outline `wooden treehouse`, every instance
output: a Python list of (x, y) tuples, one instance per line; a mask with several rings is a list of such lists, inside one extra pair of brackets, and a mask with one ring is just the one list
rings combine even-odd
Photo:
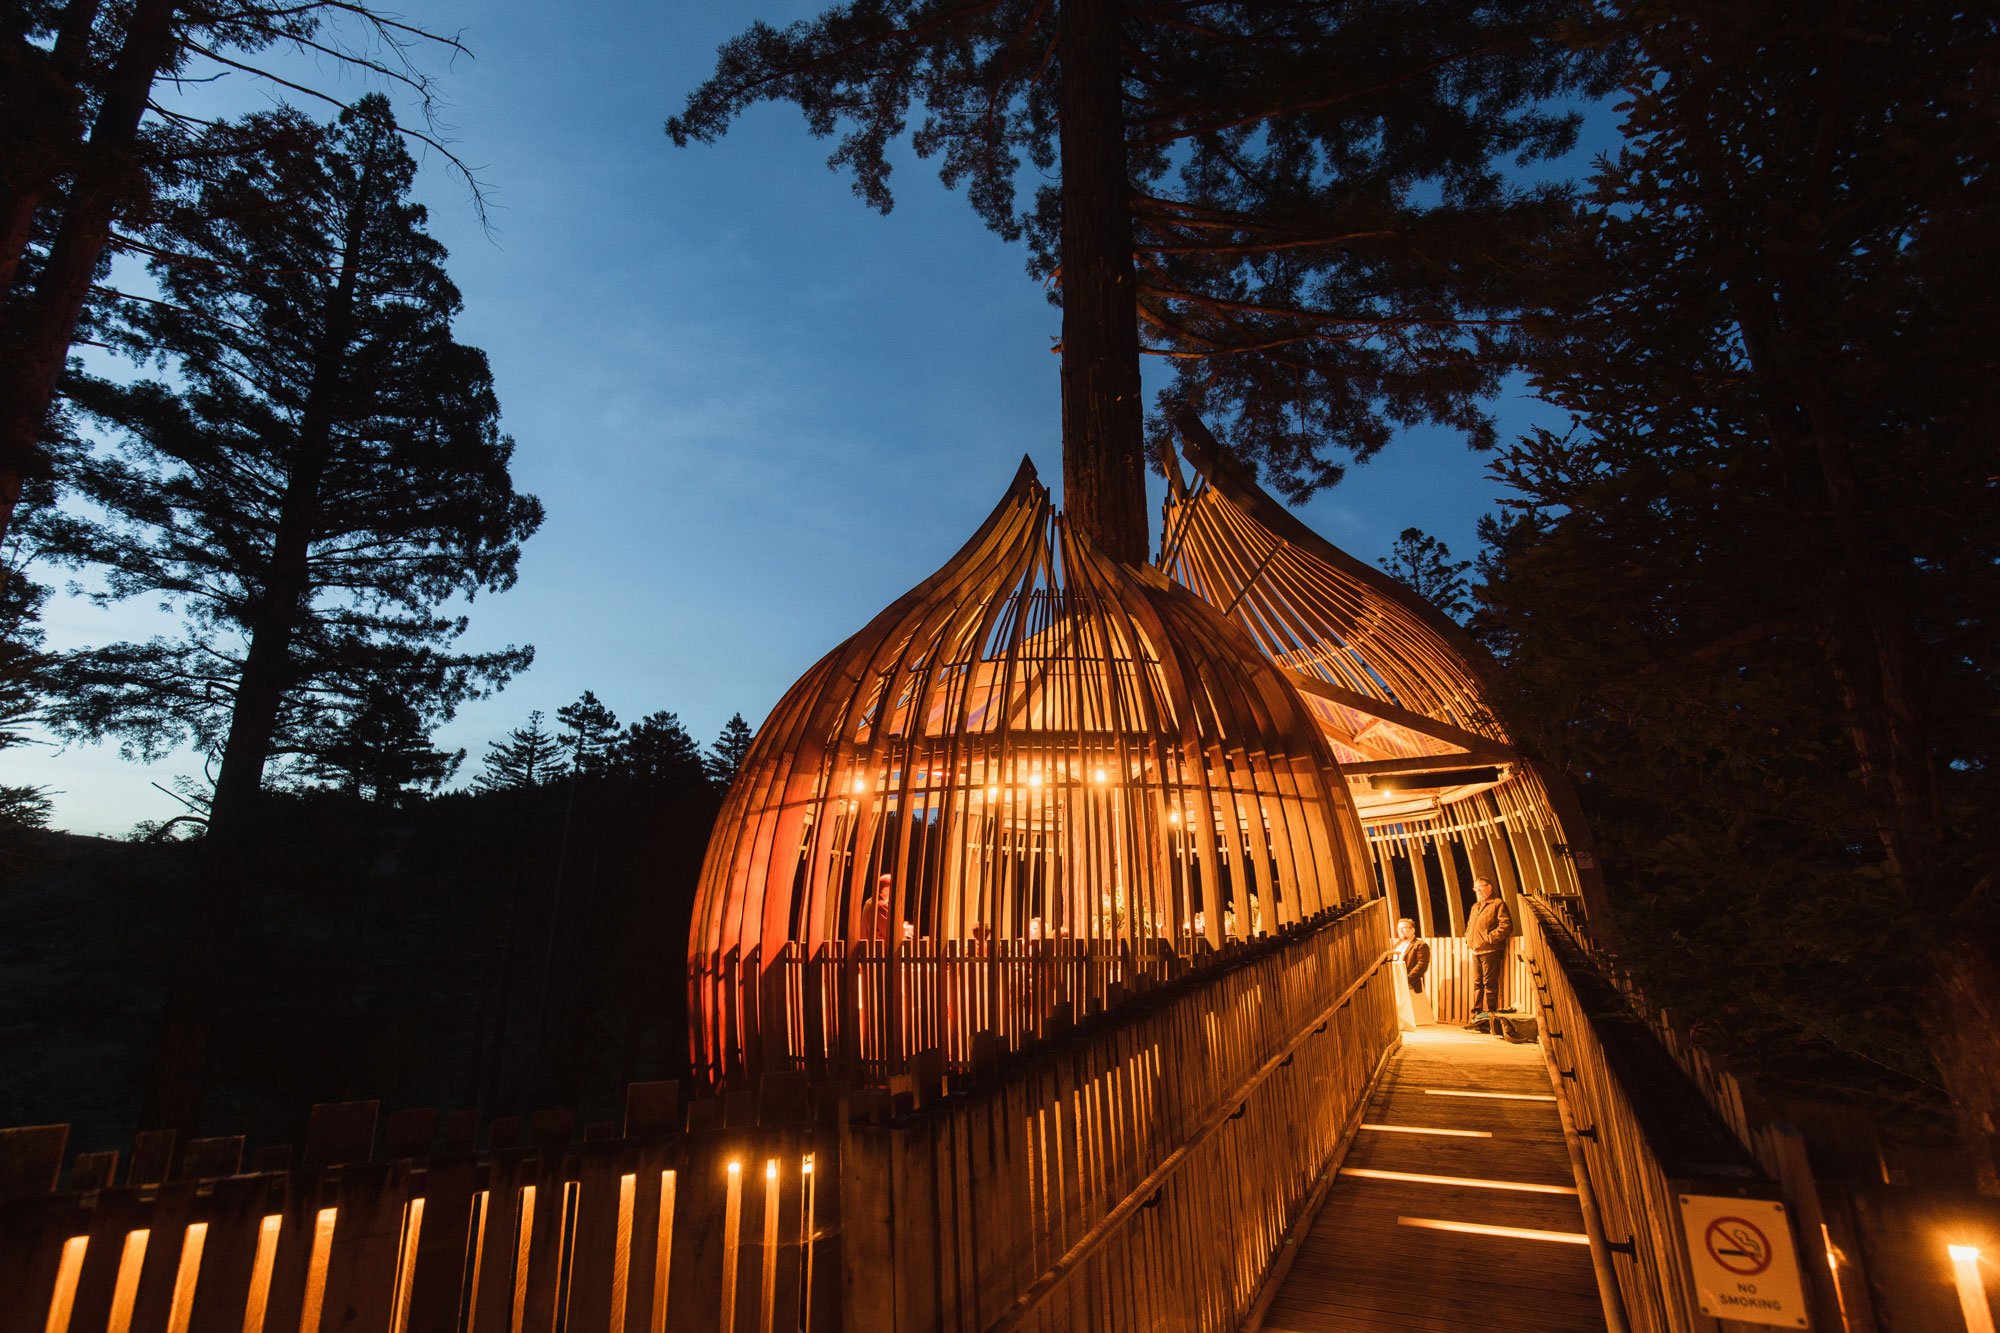
[[(497, 1121), (356, 1103), (316, 1108), (302, 1147), (142, 1135), (132, 1152), (66, 1156), (66, 1126), (0, 1130), (0, 1333), (499, 1333), (829, 1330), (1509, 1330), (1992, 1329), (1981, 1269), (2000, 1248), (1992, 1204), (1906, 1183), (1865, 1124), (1827, 1108), (1765, 1097), (1629, 993), (1590, 949), (1605, 890), (1568, 789), (1517, 754), (1486, 706), (1486, 660), (1459, 629), (1405, 588), (1328, 544), (1268, 497), (1187, 422), (1188, 479), (1174, 466), (1156, 560), (1140, 568), (1110, 560), (1056, 510), (1028, 464), (963, 550), (811, 668), (771, 711), (730, 791), (707, 853), (687, 955), (694, 1085), (634, 1084), (624, 1122), (578, 1127), (566, 1111)], [(1502, 993), (1521, 1044), (1446, 1027), (1469, 1018), (1469, 961), (1460, 940), (1476, 876), (1494, 881), (1514, 914)], [(1430, 943), (1432, 1026), (1413, 1026), (1390, 938), (1401, 915)], [(1730, 1240), (1733, 1285), (1718, 1289), (1701, 1245), (1757, 1218), (1767, 1247)]]

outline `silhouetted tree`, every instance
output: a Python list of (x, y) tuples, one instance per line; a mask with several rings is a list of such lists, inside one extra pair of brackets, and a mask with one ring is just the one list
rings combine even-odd
[(612, 768), (621, 775), (638, 779), (690, 786), (697, 785), (707, 780), (703, 757), (697, 744), (673, 712), (659, 711), (629, 726), (612, 750)]
[(438, 613), (444, 600), (512, 585), (521, 542), (540, 524), (540, 503), (513, 490), (486, 357), (451, 338), (459, 301), (421, 207), (407, 201), (417, 169), (377, 97), (323, 126), (287, 109), (250, 118), (259, 152), (236, 155), (237, 126), (210, 130), (233, 150), (156, 225), (161, 251), (206, 261), (157, 260), (152, 268), (167, 300), (129, 312), (114, 337), (135, 356), (164, 358), (175, 381), (76, 379), (73, 399), (117, 438), (72, 472), (73, 491), (93, 508), (38, 516), (52, 554), (102, 569), (105, 600), (157, 596), (186, 614), (184, 635), (77, 652), (60, 663), (52, 720), (73, 735), (119, 735), (147, 754), (184, 739), (220, 754), (187, 970), (207, 973), (175, 989), (151, 1120), (192, 1129), (207, 1026), (244, 877), (240, 851), (270, 757), (293, 752), (364, 707), (366, 690), (385, 684), (428, 716), (443, 716), (528, 666), (531, 649), (454, 654), (466, 618)]
[[(155, 254), (160, 238), (128, 230), (146, 219), (158, 188), (172, 185), (175, 174), (221, 147), (195, 117), (163, 109), (152, 100), (156, 84), (208, 70), (240, 70), (295, 87), (255, 62), (275, 49), (288, 49), (394, 84), (417, 97), (426, 124), (433, 109), (433, 89), (410, 55), (419, 45), (461, 51), (458, 41), (349, 0), (272, 3), (238, 0), (196, 6), (172, 0), (108, 4), (98, 0), (27, 0), (11, 6), (0, 32), (0, 159), (0, 542), (6, 538), (25, 481), (52, 468), (44, 432), (78, 325), (95, 300), (112, 294), (100, 285), (112, 253)], [(403, 127), (450, 161), (471, 176), (433, 135), (420, 128)]]
[(566, 733), (562, 739), (572, 774), (585, 777), (601, 776), (609, 762), (611, 748), (618, 738), (618, 724), (615, 714), (587, 689), (578, 700), (557, 710), (557, 718)]
[[(905, 135), (913, 102), (923, 114), (909, 140), (1004, 238), (1029, 241), (1031, 271), (1050, 282), (1061, 307), (1065, 510), (1115, 558), (1141, 564), (1147, 551), (1141, 349), (1173, 358), (1177, 374), (1161, 405), (1230, 415), (1219, 431), (1238, 452), (1266, 463), (1281, 489), (1298, 497), (1339, 478), (1330, 449), (1366, 459), (1402, 424), (1442, 421), (1486, 444), (1493, 431), (1479, 404), (1508, 360), (1504, 322), (1518, 301), (1510, 263), (1519, 240), (1543, 224), (1557, 195), (1508, 188), (1496, 162), (1560, 154), (1573, 142), (1576, 118), (1543, 103), (1587, 80), (1595, 66), (1555, 41), (1558, 28), (1591, 8), (1568, 0), (1481, 7), (1443, 0), (1364, 5), (1215, 3), (1197, 9), (1102, 0), (891, 0), (836, 5), (781, 32), (759, 22), (721, 48), (716, 72), (666, 125), (677, 144), (718, 139), (736, 115), (764, 99), (796, 102), (815, 136), (841, 135), (830, 164), (852, 170), (858, 195), (887, 211), (890, 144)], [(1015, 201), (1024, 159), (1047, 180), (1025, 211)]]
[(738, 712), (727, 721), (704, 762), (711, 780), (718, 785), (725, 787), (733, 780), (754, 738), (754, 733)]
[(366, 690), (362, 707), (339, 725), (327, 742), (314, 746), (304, 768), (316, 776), (333, 779), (339, 788), (392, 808), (400, 803), (406, 789), (414, 785), (434, 792), (457, 771), (466, 756), (463, 749), (449, 753), (431, 747), (431, 726), (418, 709), (391, 688), (379, 684)]
[(1393, 577), (1407, 585), (1447, 616), (1461, 621), (1470, 612), (1469, 585), (1463, 576), (1474, 564), (1469, 560), (1453, 561), (1447, 544), (1415, 527), (1403, 529), (1389, 555), (1377, 563)]
[(1906, 1091), (1942, 1075), (1984, 1190), (2000, 1193), (2000, 827), (1991, 815), (2000, 797), (2000, 489), (1993, 478), (2000, 389), (1989, 352), (1992, 293), (2000, 288), (2000, 121), (1991, 11), (1968, 7), (1681, 0), (1607, 5), (1608, 35), (1637, 44), (1623, 151), (1599, 165), (1585, 218), (1550, 259), (1543, 280), (1552, 297), (1532, 366), (1542, 393), (1575, 415), (1571, 431), (1537, 431), (1507, 452), (1501, 471), (1518, 492), (1510, 519), (1489, 524), (1480, 619), (1518, 691), (1502, 700), (1516, 733), (1582, 781), (1604, 848), (1639, 909), (1617, 946), (1662, 1004), (1759, 1054), (1842, 1056), (1901, 1073)]
[(476, 790), (487, 792), (533, 789), (556, 780), (565, 772), (560, 749), (554, 736), (543, 728), (544, 712), (531, 711), (527, 725), (511, 730), (506, 741), (490, 743), (488, 752), (482, 759), (484, 772), (473, 784)]

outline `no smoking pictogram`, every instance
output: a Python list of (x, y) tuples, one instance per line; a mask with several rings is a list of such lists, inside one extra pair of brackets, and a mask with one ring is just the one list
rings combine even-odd
[(1730, 1273), (1745, 1277), (1761, 1274), (1771, 1265), (1773, 1252), (1771, 1243), (1760, 1228), (1747, 1219), (1734, 1216), (1723, 1216), (1710, 1221), (1704, 1233), (1704, 1244), (1710, 1257)]
[(1796, 1329), (1810, 1328), (1789, 1215), (1782, 1201), (1692, 1193), (1680, 1195), (1681, 1236), (1693, 1284), (1693, 1295), (1700, 1314), (1716, 1318)]

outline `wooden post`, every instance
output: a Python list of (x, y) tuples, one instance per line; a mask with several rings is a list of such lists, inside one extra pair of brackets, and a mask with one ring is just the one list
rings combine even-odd
[(1409, 838), (1408, 843), (1417, 900), (1417, 925), (1420, 936), (1430, 937), (1435, 935), (1430, 880), (1424, 856), (1430, 839), (1420, 834)]
[(1438, 852), (1447, 890), (1447, 907), (1452, 937), (1461, 937), (1465, 928), (1464, 912), (1465, 889), (1453, 851), (1453, 839), (1447, 836), (1438, 839)]

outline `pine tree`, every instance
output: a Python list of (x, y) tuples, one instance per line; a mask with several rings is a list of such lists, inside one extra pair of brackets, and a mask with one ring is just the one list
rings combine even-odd
[(1389, 555), (1377, 563), (1393, 577), (1411, 588), (1444, 614), (1456, 620), (1463, 620), (1471, 609), (1468, 583), (1463, 576), (1474, 564), (1469, 560), (1453, 561), (1447, 544), (1415, 527), (1403, 529)]
[[(48, 446), (50, 420), (73, 341), (105, 295), (100, 272), (112, 253), (149, 254), (158, 238), (135, 239), (156, 199), (192, 161), (211, 160), (219, 144), (211, 137), (190, 143), (190, 120), (163, 112), (153, 99), (155, 85), (187, 76), (208, 62), (272, 79), (278, 88), (296, 85), (255, 64), (260, 54), (284, 48), (392, 82), (420, 103), (419, 127), (435, 114), (432, 83), (411, 57), (418, 45), (463, 51), (458, 41), (349, 0), (269, 4), (243, 0), (221, 6), (192, 6), (173, 0), (137, 0), (124, 4), (31, 0), (11, 6), (0, 36), (0, 238), (0, 544), (5, 542), (26, 482), (49, 475), (62, 461)], [(472, 179), (455, 156), (424, 128), (406, 127), (401, 131), (421, 140)]]
[(1606, 36), (1634, 44), (1624, 150), (1600, 165), (1585, 217), (1548, 257), (1533, 369), (1541, 392), (1576, 418), (1573, 430), (1536, 432), (1507, 452), (1500, 469), (1518, 493), (1508, 519), (1489, 524), (1479, 622), (1518, 687), (1503, 703), (1516, 734), (1579, 778), (1604, 849), (1641, 912), (1617, 946), (1659, 1002), (1765, 1058), (1844, 1060), (1842, 1077), (1891, 1068), (1901, 1094), (1942, 1081), (1986, 1193), (2000, 1192), (2000, 921), (1991, 889), (2000, 873), (2000, 678), (2000, 492), (1993, 480), (2000, 391), (1989, 353), (1992, 293), (2000, 288), (2000, 109), (1991, 14), (1966, 7), (1680, 0), (1608, 5)]
[(599, 700), (592, 691), (586, 690), (578, 700), (557, 710), (557, 718), (566, 733), (561, 742), (567, 753), (571, 772), (579, 776), (592, 777), (601, 775), (608, 767), (610, 750), (619, 735), (616, 715)]
[[(1114, 557), (1140, 564), (1148, 549), (1141, 351), (1172, 357), (1176, 370), (1159, 421), (1185, 408), (1228, 416), (1218, 431), (1242, 455), (1262, 461), (1285, 492), (1300, 497), (1340, 477), (1330, 450), (1368, 458), (1402, 425), (1442, 421), (1484, 445), (1493, 431), (1479, 404), (1507, 363), (1515, 249), (1556, 211), (1557, 193), (1507, 188), (1496, 162), (1558, 154), (1573, 142), (1575, 116), (1546, 109), (1543, 102), (1597, 76), (1597, 58), (1575, 58), (1553, 37), (1589, 7), (1561, 0), (1483, 7), (1438, 0), (1362, 5), (1207, 4), (1197, 11), (1107, 0), (892, 0), (838, 5), (781, 31), (759, 23), (722, 47), (716, 72), (666, 125), (676, 143), (714, 140), (748, 107), (764, 99), (796, 102), (815, 136), (841, 135), (830, 164), (852, 170), (858, 195), (887, 211), (890, 144), (904, 136), (913, 102), (924, 113), (909, 140), (1004, 238), (1028, 240), (1031, 272), (1050, 282), (1061, 307), (1065, 510)], [(1016, 204), (1024, 161), (1048, 180), (1026, 210)]]
[(165, 359), (174, 381), (76, 378), (73, 397), (113, 438), (71, 473), (72, 490), (89, 507), (46, 512), (41, 534), (50, 553), (102, 570), (106, 601), (145, 595), (183, 610), (182, 636), (71, 653), (57, 666), (51, 722), (74, 736), (118, 735), (144, 754), (187, 740), (219, 757), (201, 881), (148, 1119), (191, 1128), (213, 1008), (247, 871), (243, 858), (267, 764), (339, 729), (378, 682), (432, 718), (490, 690), (530, 663), (531, 649), (464, 654), (451, 649), (468, 622), (439, 609), (449, 598), (512, 585), (521, 543), (540, 524), (539, 502), (514, 492), (486, 357), (450, 336), (460, 302), (420, 207), (408, 201), (416, 169), (378, 97), (324, 126), (287, 109), (212, 128), (219, 168), (161, 214), (154, 271), (165, 301), (130, 312), (114, 339), (136, 357)]
[(536, 709), (530, 715), (527, 725), (511, 730), (506, 741), (489, 743), (489, 751), (483, 758), (484, 773), (474, 782), (475, 789), (488, 792), (531, 790), (559, 779), (566, 772), (557, 739), (543, 727), (544, 713)]
[(750, 748), (754, 734), (739, 712), (729, 719), (704, 761), (710, 780), (720, 786), (726, 787), (733, 780)]
[(612, 749), (611, 763), (614, 771), (624, 776), (690, 787), (706, 782), (705, 762), (698, 746), (673, 712), (658, 711), (630, 726)]
[(418, 786), (434, 791), (452, 777), (464, 760), (465, 751), (445, 752), (431, 747), (431, 726), (415, 706), (388, 688), (379, 684), (366, 690), (363, 706), (345, 721), (325, 743), (315, 746), (305, 769), (316, 776), (332, 779), (343, 790), (390, 807), (399, 805), (407, 787)]

